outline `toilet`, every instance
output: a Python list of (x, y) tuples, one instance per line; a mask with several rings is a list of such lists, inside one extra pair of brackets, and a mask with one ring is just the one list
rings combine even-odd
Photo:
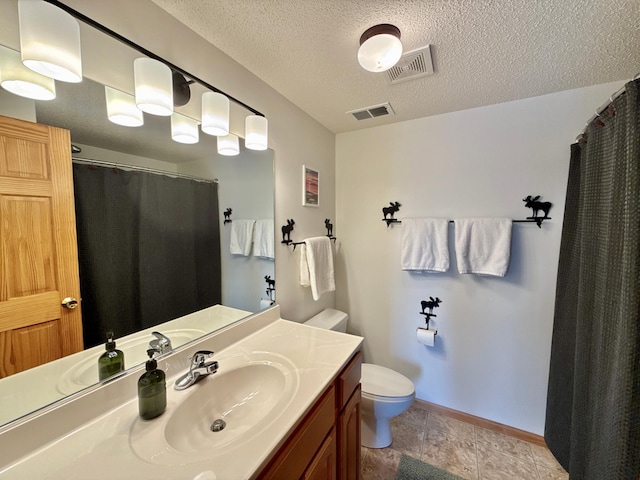
[[(392, 441), (390, 425), (390, 419), (406, 411), (411, 405), (415, 397), (415, 387), (412, 381), (401, 374), (388, 368), (373, 364), (363, 363), (361, 377), (362, 400), (361, 405), (361, 444), (366, 447), (373, 448), (383, 448), (389, 446)], [(348, 315), (344, 312), (333, 309), (326, 309), (305, 322), (306, 325), (346, 333)]]

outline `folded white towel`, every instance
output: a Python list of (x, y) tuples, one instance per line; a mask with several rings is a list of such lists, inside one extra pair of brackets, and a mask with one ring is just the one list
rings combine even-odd
[(230, 237), (230, 253), (247, 256), (250, 254), (253, 237), (253, 232), (255, 220), (249, 219), (234, 219), (232, 223)]
[(323, 293), (335, 291), (335, 287), (333, 257), (330, 239), (326, 236), (322, 237), (315, 237), (304, 240), (304, 244), (301, 245), (300, 264), (300, 281), (301, 285), (311, 287), (313, 299), (317, 301)]
[(253, 249), (253, 255), (256, 256), (270, 258), (275, 258), (274, 251), (274, 219), (261, 219), (256, 221), (254, 230)]
[(448, 246), (448, 220), (439, 218), (402, 218), (401, 248), (401, 270), (415, 270), (429, 272), (447, 272), (450, 265), (450, 260)]
[(462, 274), (470, 273), (484, 275), (490, 275), (502, 277), (506, 275), (510, 259), (512, 220), (508, 218), (464, 218), (455, 220), (455, 245), (458, 271)]

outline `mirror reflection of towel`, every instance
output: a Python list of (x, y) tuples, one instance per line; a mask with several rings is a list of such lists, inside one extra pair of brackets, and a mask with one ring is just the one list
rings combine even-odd
[(253, 232), (255, 220), (249, 219), (240, 219), (236, 220), (234, 219), (232, 223), (230, 237), (230, 253), (233, 254), (248, 256), (250, 254), (253, 237)]
[(317, 301), (323, 293), (335, 291), (333, 256), (330, 240), (327, 236), (322, 237), (315, 237), (304, 240), (305, 244), (301, 245), (300, 264), (300, 281), (302, 286), (311, 286), (313, 299)]
[(256, 221), (254, 231), (254, 238), (253, 255), (255, 256), (275, 259), (274, 248), (274, 219), (261, 219)]

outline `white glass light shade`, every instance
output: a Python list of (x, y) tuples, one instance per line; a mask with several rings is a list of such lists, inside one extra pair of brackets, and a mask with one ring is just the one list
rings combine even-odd
[(207, 92), (202, 95), (202, 131), (210, 135), (221, 136), (229, 135), (229, 100), (226, 96), (216, 92)]
[(22, 62), (20, 53), (8, 48), (0, 47), (0, 85), (6, 90), (14, 94), (24, 97), (37, 100), (51, 100), (55, 98), (55, 82), (52, 78), (44, 76), (25, 67)]
[(245, 118), (245, 145), (247, 149), (256, 150), (266, 150), (268, 147), (268, 122), (266, 118), (258, 115), (250, 115)]
[(187, 144), (193, 144), (198, 143), (199, 139), (198, 121), (182, 114), (174, 112), (171, 118), (171, 131), (172, 139), (177, 142)]
[(82, 81), (82, 70), (79, 23), (71, 15), (55, 6), (40, 0), (19, 0), (19, 24), (22, 62), (30, 69), (48, 77), (67, 82), (77, 83)]
[(396, 64), (402, 55), (403, 47), (400, 38), (400, 32), (398, 28), (392, 25), (379, 25), (370, 28), (362, 35), (358, 52), (358, 60), (360, 64), (365, 70), (373, 72), (382, 72), (388, 70)]
[(224, 136), (217, 136), (217, 150), (220, 155), (229, 156), (239, 155), (239, 141), (238, 136), (232, 134)]
[(155, 115), (162, 116), (170, 116), (173, 112), (173, 85), (171, 68), (161, 62), (150, 58), (142, 57), (134, 60), (135, 101), (138, 108), (144, 112)]
[(135, 127), (142, 126), (144, 122), (143, 116), (143, 112), (137, 108), (134, 97), (128, 94), (105, 85), (105, 92), (107, 112), (108, 119), (113, 123), (124, 126), (131, 127)]

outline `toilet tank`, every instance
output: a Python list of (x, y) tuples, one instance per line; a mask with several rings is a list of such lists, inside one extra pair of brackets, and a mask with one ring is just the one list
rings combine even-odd
[(328, 308), (304, 322), (305, 324), (325, 329), (346, 333), (346, 331), (348, 316), (345, 312)]

